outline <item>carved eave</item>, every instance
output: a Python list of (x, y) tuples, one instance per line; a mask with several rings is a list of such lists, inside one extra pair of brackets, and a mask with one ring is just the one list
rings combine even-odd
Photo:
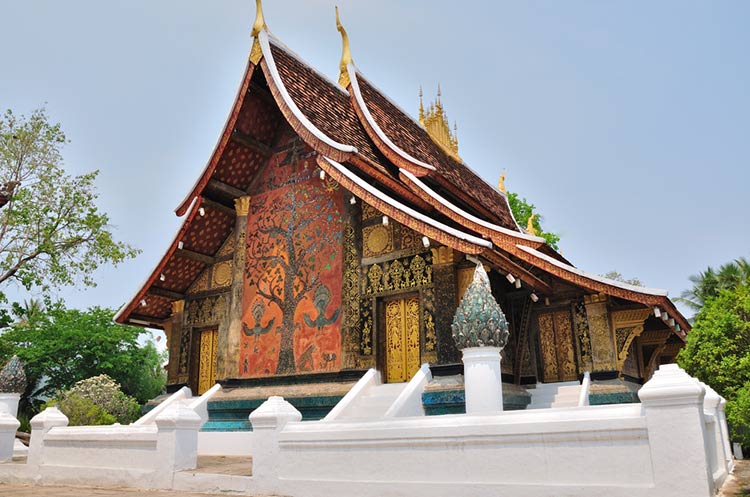
[(691, 328), (689, 323), (667, 296), (667, 292), (665, 290), (640, 287), (598, 276), (581, 270), (534, 249), (520, 244), (516, 246), (519, 250), (515, 255), (526, 262), (543, 270), (567, 282), (595, 293), (602, 293), (662, 310), (661, 312), (673, 319), (678, 327), (673, 325), (672, 330), (681, 340), (685, 341), (685, 335)]
[(319, 167), (345, 188), (350, 191), (373, 207), (402, 224), (443, 244), (466, 254), (478, 254), (492, 246), (491, 242), (461, 231), (434, 220), (408, 207), (380, 191), (347, 169), (344, 165), (323, 156), (318, 156), (317, 161)]
[(357, 154), (357, 148), (353, 145), (341, 143), (332, 138), (315, 126), (300, 109), (290, 95), (279, 72), (275, 62), (269, 36), (266, 31), (261, 31), (258, 36), (263, 58), (260, 63), (272, 94), (280, 110), (287, 121), (304, 142), (320, 154), (325, 155), (339, 161), (345, 161), (353, 154)]
[(248, 93), (249, 85), (255, 69), (256, 65), (249, 61), (232, 108), (227, 118), (222, 132), (210, 158), (203, 172), (191, 189), (189, 193), (175, 210), (176, 216), (183, 216), (195, 198), (200, 196), (214, 173), (222, 155), (231, 138), (236, 122)]

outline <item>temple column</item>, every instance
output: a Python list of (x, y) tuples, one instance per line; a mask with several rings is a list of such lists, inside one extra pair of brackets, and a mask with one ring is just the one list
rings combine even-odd
[(243, 294), (245, 261), (246, 251), (245, 247), (246, 239), (247, 221), (251, 197), (245, 196), (235, 199), (235, 205), (236, 217), (234, 233), (235, 237), (232, 271), (232, 281), (230, 295), (228, 325), (224, 334), (220, 328), (218, 347), (220, 352), (217, 370), (222, 373), (223, 378), (237, 377), (239, 370), (240, 339), (242, 330)]
[(181, 335), (183, 331), (184, 312), (185, 300), (179, 300), (171, 302), (172, 310), (172, 314), (165, 324), (165, 333), (167, 341), (167, 347), (169, 355), (169, 359), (167, 371), (167, 384), (174, 384), (181, 383), (179, 376)]

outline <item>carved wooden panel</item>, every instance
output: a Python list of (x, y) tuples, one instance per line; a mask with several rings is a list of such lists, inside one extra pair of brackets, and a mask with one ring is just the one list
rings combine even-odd
[(199, 375), (198, 384), (198, 395), (202, 394), (213, 386), (216, 381), (216, 375), (218, 355), (217, 340), (218, 342), (218, 329), (202, 331), (200, 337)]
[(386, 301), (385, 306), (386, 367), (387, 382), (399, 382), (408, 381), (419, 368), (420, 362), (419, 324), (419, 299), (416, 295), (402, 299), (397, 299)]
[(569, 310), (538, 314), (538, 324), (540, 347), (542, 357), (543, 375), (543, 382), (572, 381), (577, 379), (577, 373), (573, 343), (572, 323)]

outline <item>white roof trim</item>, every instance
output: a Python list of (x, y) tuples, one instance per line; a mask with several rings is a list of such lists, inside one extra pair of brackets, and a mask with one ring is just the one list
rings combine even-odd
[(460, 239), (476, 245), (488, 248), (493, 248), (492, 242), (458, 230), (437, 221), (401, 203), (375, 188), (359, 177), (351, 172), (341, 164), (327, 157), (322, 157), (333, 167), (349, 179), (356, 183), (360, 187), (397, 209), (433, 227)]
[(442, 197), (436, 192), (429, 187), (413, 174), (408, 171), (402, 169), (399, 171), (408, 178), (432, 198), (440, 203), (452, 211), (469, 220), (486, 228), (514, 237), (541, 243), (545, 243), (545, 239), (540, 237), (535, 236), (524, 233), (514, 231), (486, 221), (471, 214), (463, 210)]
[[(145, 286), (160, 264), (162, 259), (160, 259), (154, 267), (154, 269), (150, 272), (148, 274), (131, 298), (121, 307), (113, 318), (115, 322), (119, 319), (126, 309), (127, 307)], [(170, 247), (176, 242), (179, 234), (198, 203), (198, 196), (193, 198), (193, 199), (184, 216), (185, 220), (179, 224), (176, 231), (171, 244)]]
[(303, 126), (317, 138), (329, 146), (346, 153), (357, 153), (357, 148), (351, 145), (343, 144), (335, 141), (329, 137), (315, 126), (301, 111), (288, 93), (282, 81), (271, 52), (268, 35), (265, 30), (261, 30), (258, 36), (262, 52), (272, 78), (284, 101), (296, 118), (301, 122)]
[(586, 278), (605, 284), (617, 287), (626, 290), (638, 293), (665, 297), (669, 294), (667, 290), (652, 288), (642, 287), (614, 280), (581, 270), (570, 265), (566, 264), (536, 250), (530, 247), (521, 245), (516, 245), (516, 247), (528, 253), (544, 260), (560, 268)]
[(405, 160), (419, 167), (431, 170), (437, 169), (433, 166), (415, 158), (399, 147), (392, 142), (375, 121), (365, 103), (360, 90), (357, 78), (356, 69), (351, 61), (347, 66), (347, 70), (356, 101), (363, 113), (365, 118), (369, 124), (374, 130), (378, 137), (390, 148)]

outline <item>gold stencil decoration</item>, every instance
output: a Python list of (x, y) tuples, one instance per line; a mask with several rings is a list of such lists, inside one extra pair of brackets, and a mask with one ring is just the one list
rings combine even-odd
[(187, 324), (192, 325), (202, 325), (219, 323), (227, 314), (227, 300), (224, 295), (218, 295), (201, 299), (192, 300), (188, 305), (187, 314)]
[(364, 256), (369, 257), (376, 256), (393, 250), (391, 227), (380, 224), (377, 225), (363, 228), (363, 236), (365, 241), (364, 246)]
[(586, 299), (589, 303), (585, 304), (590, 335), (591, 345), (591, 354), (593, 366), (593, 371), (611, 371), (616, 369), (614, 346), (610, 329), (606, 302), (602, 301), (593, 301), (593, 299)]
[(467, 268), (461, 268), (457, 270), (457, 303), (461, 303), (460, 302), (469, 286), (472, 281), (475, 270), (474, 266)]
[(578, 379), (573, 346), (570, 312), (566, 310), (539, 314), (538, 321), (539, 337), (543, 363), (543, 374), (544, 382), (571, 381)]
[(227, 256), (233, 253), (234, 249), (234, 230), (228, 236), (222, 245), (217, 253), (217, 257), (222, 257)]
[(435, 351), (437, 344), (437, 340), (434, 320), (432, 314), (426, 310), (424, 312), (425, 342), (424, 347), (425, 351), (430, 352)]
[(193, 294), (208, 290), (209, 288), (209, 269), (203, 271), (190, 286), (187, 292), (189, 294)]
[(362, 322), (360, 312), (360, 276), (359, 259), (356, 244), (354, 227), (349, 222), (344, 227), (343, 254), (344, 269), (342, 295), (342, 306), (344, 310), (344, 318), (342, 327), (343, 345), (342, 368), (358, 368), (357, 351), (361, 352), (362, 348), (360, 344), (361, 340), (359, 334), (362, 327)]
[(213, 287), (225, 287), (230, 285), (232, 281), (232, 261), (225, 261), (215, 264), (213, 267)]
[(617, 369), (622, 372), (623, 366), (630, 350), (630, 346), (634, 339), (642, 334), (644, 328), (644, 324), (651, 312), (649, 308), (643, 308), (639, 309), (635, 309), (616, 311), (612, 313), (613, 324), (615, 329), (616, 346), (617, 356)]
[(199, 377), (198, 382), (198, 396), (211, 388), (216, 383), (216, 372), (218, 357), (218, 350), (217, 346), (218, 338), (218, 330), (204, 330), (200, 335)]
[(382, 216), (382, 214), (373, 207), (363, 201), (362, 206), (362, 220), (368, 220), (378, 216)]

